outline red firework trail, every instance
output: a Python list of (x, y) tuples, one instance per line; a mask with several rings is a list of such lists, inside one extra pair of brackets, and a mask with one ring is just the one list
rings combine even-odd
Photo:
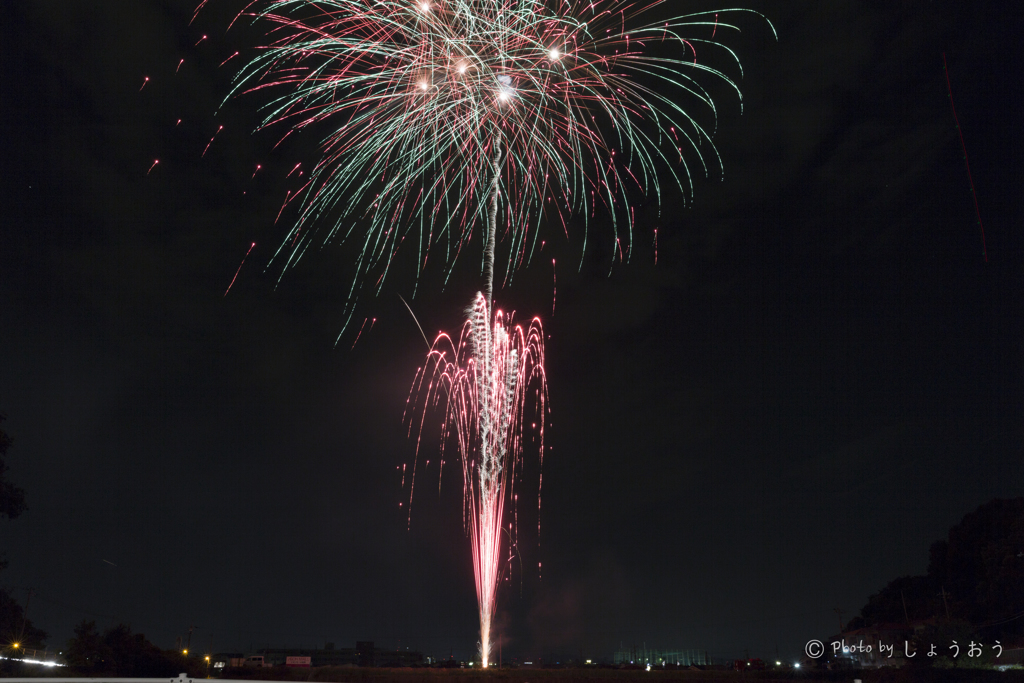
[(207, 35), (203, 35), (195, 44), (195, 46), (197, 46), (202, 42), (207, 39)]
[(159, 162), (158, 158), (157, 160), (154, 160), (154, 161), (150, 168), (147, 172), (147, 176), (149, 175)]
[(350, 350), (354, 350), (355, 347), (358, 342), (365, 327), (367, 322), (370, 320), (367, 317), (364, 321)]
[(176, 68), (175, 73), (178, 73), (179, 70), (185, 60), (183, 59), (182, 58), (179, 62), (178, 66)]
[(290, 190), (286, 192), (286, 196), (284, 201), (274, 222), (275, 226), (281, 215), (285, 207), (287, 206), (290, 194)]
[(256, 168), (251, 178), (251, 180), (254, 179), (255, 175), (257, 174), (260, 169), (261, 171), (261, 165), (257, 164)]
[(958, 118), (955, 110), (946, 60), (945, 53), (943, 53), (943, 63), (951, 107), (953, 114), (956, 127), (961, 144), (964, 156), (965, 165), (967, 172), (978, 223), (980, 229), (983, 249), (983, 256), (986, 263), (988, 262), (985, 235), (974, 185), (970, 170), (968, 157), (966, 148)]
[(141, 86), (139, 91), (141, 92), (149, 81), (150, 80), (148, 76), (147, 75), (144, 79), (142, 86)]
[(220, 64), (218, 68), (223, 66), (229, 61), (240, 54), (237, 51), (231, 55)]
[(218, 130), (214, 133), (200, 158), (205, 157), (205, 155), (215, 139), (219, 133), (223, 128), (223, 126), (219, 126)]
[(254, 241), (250, 247), (242, 261), (231, 282), (224, 295), (226, 297), (236, 280), (240, 271), (252, 249), (256, 246)]
[(658, 252), (657, 241), (657, 236), (658, 232), (657, 229), (654, 229), (654, 264), (657, 265)]
[(555, 314), (555, 308), (557, 293), (557, 283), (556, 272), (555, 267), (556, 263), (555, 259), (552, 259), (553, 285), (552, 313), (553, 318)]

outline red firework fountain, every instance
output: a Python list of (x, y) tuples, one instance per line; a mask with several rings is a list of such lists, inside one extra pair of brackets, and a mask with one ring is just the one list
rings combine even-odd
[[(502, 569), (501, 544), (505, 504), (510, 494), (517, 464), (521, 462), (524, 448), (523, 424), (528, 404), (538, 413), (539, 458), (543, 457), (543, 430), (547, 399), (542, 325), (536, 317), (525, 330), (500, 310), (492, 315), (484, 294), (478, 294), (468, 312), (468, 317), (457, 344), (448, 334), (441, 333), (432, 345), (425, 366), (418, 372), (411, 396), (422, 396), (426, 406), (445, 405), (442, 444), (453, 438), (457, 441), (464, 477), (464, 519), (471, 542), (480, 620), (480, 655), (485, 669), (490, 662), (491, 626)], [(426, 413), (424, 409), (420, 424), (421, 433)]]

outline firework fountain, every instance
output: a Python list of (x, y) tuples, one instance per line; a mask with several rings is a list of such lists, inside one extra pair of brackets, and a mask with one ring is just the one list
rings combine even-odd
[[(456, 440), (464, 476), (464, 519), (471, 541), (480, 623), (480, 655), (484, 668), (489, 664), (491, 648), (491, 626), (503, 567), (502, 546), (504, 510), (526, 442), (533, 439), (542, 455), (547, 398), (544, 359), (543, 331), (539, 319), (534, 318), (527, 329), (513, 324), (512, 317), (498, 310), (493, 314), (483, 293), (476, 296), (457, 343), (444, 333), (437, 337), (414, 383), (412, 395), (423, 397), (427, 406), (443, 404), (445, 413), (442, 441)], [(537, 418), (537, 434), (524, 434), (525, 418), (530, 410)]]
[(254, 0), (241, 16), (270, 22), (269, 43), (239, 72), (232, 95), (280, 86), (282, 94), (268, 103), (264, 127), (282, 123), (290, 132), (331, 120), (321, 159), (293, 200), (303, 196), (299, 217), (277, 253), (282, 275), (317, 241), (349, 241), (358, 247), (343, 332), (362, 287), (372, 273), (381, 287), (397, 252), (407, 242), (417, 250), (417, 269), (422, 270), (429, 254), (442, 250), (450, 272), (477, 225), (484, 225), (484, 292), (475, 297), (458, 342), (441, 333), (416, 378), (413, 393), (427, 398), (424, 405), (445, 406), (444, 436), (456, 439), (464, 473), (466, 526), (471, 539), (480, 615), (480, 650), (484, 667), (489, 661), (492, 619), (500, 574), (504, 508), (524, 446), (523, 419), (532, 395), (537, 411), (541, 455), (546, 406), (543, 333), (537, 318), (525, 330), (493, 305), (498, 238), (506, 244), (504, 281), (536, 254), (541, 219), (555, 220), (569, 237), (572, 214), (582, 216), (582, 232), (599, 204), (612, 219), (617, 255), (624, 224), (628, 257), (634, 223), (631, 190), (661, 198), (660, 180), (670, 180), (686, 196), (693, 190), (689, 156), (708, 174), (708, 158), (721, 165), (710, 134), (687, 106), (696, 103), (712, 123), (717, 116), (714, 101), (700, 81), (707, 76), (740, 91), (733, 80), (713, 64), (723, 60), (742, 71), (735, 54), (716, 37), (738, 27), (725, 20), (747, 11), (739, 9), (666, 17), (667, 0), (635, 3), (631, 0)]

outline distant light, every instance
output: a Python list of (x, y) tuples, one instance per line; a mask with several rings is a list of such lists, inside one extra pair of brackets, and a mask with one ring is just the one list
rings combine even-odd
[(781, 662), (780, 661), (776, 661), (776, 666), (781, 666)]
[(646, 671), (651, 671), (651, 666), (649, 662), (646, 666)]
[(19, 643), (16, 642), (12, 644), (12, 646), (15, 650), (16, 649), (19, 647)]
[(428, 83), (424, 81), (420, 83), (420, 89), (425, 91), (426, 90), (428, 89)]
[(557, 48), (554, 48), (549, 51), (549, 56), (552, 61), (556, 61), (560, 58), (561, 54)]
[(795, 663), (793, 667), (799, 669), (801, 667), (800, 663)]
[(586, 664), (592, 664), (592, 661), (589, 659), (587, 659), (586, 662)]
[(185, 649), (182, 651), (183, 655), (187, 655), (189, 650)]

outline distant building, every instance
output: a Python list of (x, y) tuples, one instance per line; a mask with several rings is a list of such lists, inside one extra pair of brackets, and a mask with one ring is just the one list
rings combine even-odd
[(706, 650), (695, 649), (679, 650), (663, 650), (633, 647), (635, 648), (621, 650), (614, 653), (614, 664), (619, 665), (643, 665), (660, 666), (664, 665), (683, 666), (706, 666), (711, 663)]
[[(240, 655), (216, 655), (211, 660), (215, 668), (222, 669), (226, 666), (265, 666), (269, 667), (282, 666), (303, 667), (352, 666), (397, 668), (424, 665), (424, 657), (421, 652), (406, 650), (398, 651), (376, 648), (373, 641), (358, 641), (355, 648), (335, 648), (333, 642), (323, 649), (309, 648), (262, 648), (247, 657)], [(218, 662), (224, 662), (218, 667)]]

